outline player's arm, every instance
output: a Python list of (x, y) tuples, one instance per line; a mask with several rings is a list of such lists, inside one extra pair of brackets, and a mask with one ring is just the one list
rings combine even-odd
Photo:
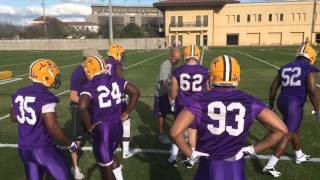
[(15, 123), (16, 121), (17, 123), (17, 120), (15, 112), (14, 111), (12, 106), (10, 109), (10, 118), (11, 122)]
[(133, 110), (136, 105), (137, 104), (140, 97), (140, 92), (138, 88), (134, 85), (128, 82), (126, 85), (124, 90), (125, 94), (129, 95), (129, 101), (126, 110), (122, 113), (121, 118), (123, 120), (127, 120), (129, 116), (129, 115)]
[(272, 110), (274, 106), (274, 104), (275, 98), (277, 93), (277, 89), (279, 88), (281, 84), (280, 77), (278, 74), (273, 80), (271, 86), (270, 85), (269, 98), (269, 105)]
[(118, 64), (116, 65), (116, 69), (115, 73), (116, 71), (116, 76), (122, 78), (124, 77), (124, 69), (122, 65)]
[(319, 112), (319, 96), (316, 85), (316, 76), (317, 76), (316, 72), (310, 72), (307, 77), (307, 82), (308, 94), (311, 102), (313, 106), (315, 112)]
[(284, 134), (288, 133), (287, 127), (286, 126), (283, 122), (273, 111), (268, 108), (264, 108), (260, 113), (257, 118), (265, 127), (269, 128), (270, 132), (270, 134), (260, 141), (254, 144), (253, 147), (255, 153), (261, 152), (262, 151), (273, 146), (274, 145), (282, 138)]
[(64, 145), (68, 146), (72, 143), (71, 142), (65, 135), (62, 129), (59, 125), (57, 121), (56, 115), (55, 112), (48, 112), (43, 114), (44, 120), (45, 125), (50, 134), (54, 137), (54, 139), (58, 141)]
[(79, 102), (79, 98), (78, 91), (74, 90), (71, 90), (69, 94), (69, 97), (70, 101), (71, 101), (76, 104), (80, 103)]
[(177, 77), (172, 76), (171, 79), (171, 88), (170, 99), (173, 101), (176, 99), (178, 91), (179, 85), (178, 87), (178, 82), (176, 78)]
[(86, 128), (88, 132), (91, 132), (94, 128), (90, 120), (89, 107), (91, 102), (91, 98), (90, 96), (86, 94), (82, 94), (81, 96), (80, 94), (79, 105), (80, 118), (82, 122)]

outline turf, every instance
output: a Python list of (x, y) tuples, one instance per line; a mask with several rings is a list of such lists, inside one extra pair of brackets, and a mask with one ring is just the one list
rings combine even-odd
[[(170, 145), (162, 145), (157, 142), (158, 127), (156, 117), (152, 114), (155, 83), (160, 64), (168, 57), (168, 50), (152, 50), (150, 51), (128, 51), (126, 57), (125, 66), (130, 68), (126, 69), (125, 75), (127, 80), (138, 86), (142, 94), (142, 96), (132, 116), (132, 128), (131, 126), (132, 138), (131, 145), (135, 148), (161, 149), (166, 150), (170, 150)], [(223, 48), (211, 48), (205, 52), (204, 61), (204, 66), (208, 67), (212, 59), (218, 55), (227, 54), (237, 58), (241, 66), (241, 80), (239, 88), (240, 89), (258, 97), (267, 103), (268, 92), (270, 83), (277, 72), (276, 68), (272, 67), (242, 53), (245, 53), (268, 62), (277, 66), (281, 66), (292, 60), (296, 51), (297, 47), (225, 47)], [(69, 79), (72, 72), (81, 61), (82, 59), (80, 51), (0, 51), (0, 71), (6, 70), (10, 70), (14, 72), (15, 76), (22, 77), (23, 80), (1, 85), (0, 86), (0, 118), (9, 113), (11, 94), (17, 89), (30, 83), (27, 77), (29, 63), (38, 58), (50, 58), (56, 61), (61, 70), (63, 81), (61, 88), (53, 91), (56, 94), (66, 91), (69, 87), (70, 83)], [(134, 180), (168, 180), (191, 179), (197, 168), (187, 169), (180, 162), (178, 168), (169, 167), (167, 163), (168, 154), (153, 154), (141, 153), (133, 158), (125, 160), (120, 159), (124, 167), (124, 175), (125, 179)], [(320, 136), (319, 128), (320, 124), (314, 120), (311, 114), (312, 107), (308, 101), (305, 107), (304, 120), (302, 124), (301, 135), (303, 150), (315, 157), (320, 157), (320, 144), (318, 140)], [(320, 162), (316, 163), (305, 163), (301, 165), (296, 165), (291, 161), (280, 161), (277, 167), (283, 174), (279, 179), (287, 179), (289, 180), (300, 179), (308, 180), (320, 178)], [(1, 179), (25, 179), (23, 167), (22, 163), (18, 155), (17, 149), (0, 148), (0, 175)], [(81, 153), (80, 165), (87, 179), (100, 179), (100, 176), (97, 165), (91, 151), (85, 151)], [(60, 102), (58, 108), (59, 122), (67, 134), (70, 134), (71, 130), (68, 93), (59, 96)], [(10, 123), (8, 118), (0, 120), (0, 143), (17, 143), (17, 131), (16, 124)], [(261, 170), (267, 161), (264, 160), (252, 159), (246, 161), (246, 175), (247, 179), (269, 179), (272, 177), (262, 174)], [(263, 137), (266, 131), (259, 123), (255, 123), (250, 131), (248, 143), (252, 143)], [(172, 117), (166, 122), (167, 132), (172, 122)], [(294, 156), (290, 146), (285, 156)], [(272, 150), (268, 150), (260, 154), (271, 154)], [(147, 60), (142, 63), (135, 66), (130, 66), (143, 61)], [(86, 146), (90, 146), (90, 143), (86, 142)], [(70, 159), (67, 152), (66, 156)]]

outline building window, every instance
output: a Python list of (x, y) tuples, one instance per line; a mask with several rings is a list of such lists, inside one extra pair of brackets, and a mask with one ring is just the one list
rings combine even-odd
[(171, 35), (171, 44), (172, 46), (175, 42), (176, 44), (176, 36), (175, 35)]
[(196, 35), (196, 46), (200, 46), (200, 35)]
[(280, 16), (280, 21), (282, 22), (284, 18), (284, 14), (281, 13)]
[(269, 14), (269, 22), (272, 22), (272, 14)]
[(183, 46), (183, 36), (182, 35), (178, 35), (178, 44), (180, 44), (180, 46)]
[(171, 26), (176, 26), (176, 17), (175, 16), (171, 16)]
[(251, 20), (251, 15), (249, 13), (247, 16), (247, 22), (250, 22)]
[(133, 16), (134, 17), (130, 17), (130, 23), (135, 23), (135, 17)]
[(178, 16), (178, 27), (183, 27), (183, 17), (182, 16)]
[(240, 22), (240, 15), (237, 15), (237, 22)]
[(227, 40), (226, 44), (229, 45), (239, 45), (239, 34), (227, 34)]
[(262, 16), (261, 14), (258, 14), (258, 22), (261, 22)]
[(203, 26), (207, 27), (208, 25), (208, 15), (204, 15), (203, 18)]
[(201, 16), (196, 16), (196, 27), (200, 27), (201, 25)]
[[(203, 35), (203, 45), (206, 46), (208, 45), (208, 36), (207, 35)], [(320, 39), (319, 38), (319, 40), (320, 40)]]
[(320, 43), (320, 33), (317, 33), (316, 36), (316, 42), (317, 44)]
[(303, 13), (303, 21), (306, 21), (306, 13)]

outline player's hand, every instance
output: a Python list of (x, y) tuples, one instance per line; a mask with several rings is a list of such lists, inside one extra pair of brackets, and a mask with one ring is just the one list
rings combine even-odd
[(71, 152), (76, 152), (78, 150), (78, 146), (77, 146), (76, 142), (73, 142), (69, 145), (68, 150)]
[(315, 120), (320, 122), (320, 112), (317, 112), (313, 110), (312, 112), (313, 116), (314, 114)]
[(176, 110), (175, 100), (170, 100), (169, 98), (170, 108), (172, 112), (175, 112)]
[(188, 161), (198, 161), (200, 157), (209, 157), (209, 154), (193, 150), (192, 153), (192, 154)]
[(129, 114), (125, 112), (123, 112), (120, 117), (121, 120), (124, 121), (125, 121), (129, 119)]
[(251, 146), (243, 147), (242, 150), (244, 155), (247, 155), (256, 156), (255, 150), (254, 149), (252, 144)]
[(92, 124), (88, 131), (90, 134), (91, 134), (93, 130), (94, 130), (97, 125), (101, 123), (101, 121), (97, 121), (99, 122)]

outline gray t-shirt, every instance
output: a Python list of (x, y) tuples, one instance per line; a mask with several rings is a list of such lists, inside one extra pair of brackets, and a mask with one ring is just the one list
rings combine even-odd
[[(169, 93), (166, 88), (162, 86), (160, 82), (163, 81), (167, 81), (171, 82), (171, 74), (174, 68), (171, 63), (167, 58), (160, 66), (160, 71), (157, 78), (157, 83), (156, 87), (155, 96), (161, 96), (169, 94)], [(170, 84), (169, 87), (170, 89)]]

